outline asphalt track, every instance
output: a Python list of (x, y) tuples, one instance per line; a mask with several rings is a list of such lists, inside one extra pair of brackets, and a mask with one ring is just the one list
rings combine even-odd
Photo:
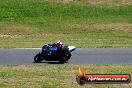
[[(132, 48), (114, 48), (110, 49), (106, 48), (107, 49), (103, 48), (97, 48), (93, 49), (87, 48), (88, 49), (78, 48), (80, 49), (76, 49), (73, 53), (72, 51), (72, 58), (68, 61), (69, 62), (64, 64), (66, 64), (70, 63), (71, 64), (132, 64)], [(9, 65), (26, 64), (35, 64), (33, 60), (33, 58), (37, 53), (41, 51), (41, 49), (0, 49), (0, 65)], [(56, 64), (52, 62), (50, 62), (52, 63), (44, 62), (39, 64)]]

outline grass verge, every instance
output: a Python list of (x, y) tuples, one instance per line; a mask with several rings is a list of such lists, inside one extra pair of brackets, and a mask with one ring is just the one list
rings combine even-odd
[[(86, 4), (87, 0), (79, 0), (75, 1), (71, 0), (63, 0), (65, 2), (70, 2), (68, 3), (60, 3), (62, 0), (55, 0), (57, 1), (49, 0), (50, 1), (44, 0), (5, 0), (7, 1), (0, 0), (0, 47), (3, 48), (24, 47), (40, 47), (44, 44), (48, 43), (52, 43), (57, 40), (60, 39), (65, 44), (70, 45), (74, 45), (78, 47), (89, 48), (131, 48), (132, 46), (132, 17), (131, 19), (132, 11), (132, 7), (131, 3), (127, 4), (122, 4), (120, 3), (125, 3), (129, 2), (126, 0), (122, 1), (116, 0), (107, 0), (112, 2), (113, 3), (118, 2), (119, 6), (113, 5), (106, 5), (106, 6), (98, 4), (99, 1), (97, 0), (97, 4), (91, 4), (89, 3), (91, 0), (87, 3)], [(102, 3), (107, 1), (101, 0), (101, 4)]]
[[(132, 83), (128, 84), (90, 84), (82, 86), (81, 86), (77, 84), (75, 79), (78, 72), (79, 65), (66, 64), (60, 65), (62, 64), (36, 64), (34, 65), (28, 65), (4, 66), (1, 65), (0, 68), (0, 87), (3, 88), (9, 88), (14, 87), (21, 88), (25, 87), (26, 88), (62, 88), (88, 88), (86, 87), (95, 88), (116, 88), (131, 88), (132, 84)], [(91, 73), (97, 74), (95, 73), (104, 74), (128, 74), (132, 75), (132, 69), (131, 71), (132, 65), (95, 65), (89, 64), (91, 65), (84, 65), (82, 66), (86, 69), (86, 73), (88, 73), (93, 74)]]

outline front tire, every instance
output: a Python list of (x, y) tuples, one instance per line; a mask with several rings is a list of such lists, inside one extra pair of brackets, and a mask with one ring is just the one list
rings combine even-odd
[(43, 61), (43, 58), (41, 54), (39, 53), (34, 57), (34, 61), (37, 63), (41, 63), (39, 62)]
[(71, 58), (71, 54), (68, 50), (64, 50), (66, 51), (63, 51), (63, 55), (64, 55), (60, 61), (58, 62), (63, 63), (64, 63), (70, 59)]

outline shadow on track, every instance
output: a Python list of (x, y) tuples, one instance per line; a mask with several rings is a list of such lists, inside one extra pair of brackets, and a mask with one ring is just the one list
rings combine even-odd
[(51, 64), (64, 64), (69, 62), (62, 63), (58, 62), (49, 61), (47, 62), (40, 62), (40, 63), (34, 62), (32, 63), (43, 64), (41, 63)]

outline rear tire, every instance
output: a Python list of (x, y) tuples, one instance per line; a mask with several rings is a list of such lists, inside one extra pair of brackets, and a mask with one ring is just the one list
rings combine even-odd
[(43, 61), (43, 58), (41, 54), (39, 53), (34, 57), (34, 61), (37, 63), (41, 63), (39, 62)]

